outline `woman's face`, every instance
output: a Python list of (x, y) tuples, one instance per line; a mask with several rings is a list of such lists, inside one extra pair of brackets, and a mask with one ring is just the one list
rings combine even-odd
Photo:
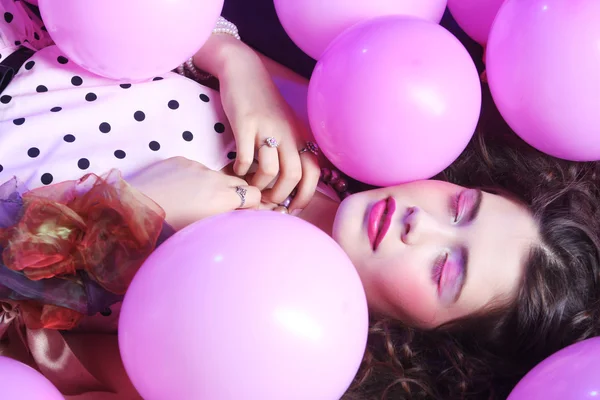
[(339, 208), (334, 225), (333, 236), (351, 258), (362, 280), (372, 310), (420, 327), (431, 328), (471, 314), (489, 305), (501, 304), (514, 298), (519, 287), (530, 249), (538, 242), (538, 228), (533, 218), (525, 207), (503, 197), (439, 181), (427, 180), (359, 193), (346, 198)]

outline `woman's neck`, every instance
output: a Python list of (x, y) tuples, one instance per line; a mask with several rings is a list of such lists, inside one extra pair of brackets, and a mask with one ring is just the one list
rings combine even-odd
[(333, 225), (338, 208), (340, 203), (317, 191), (308, 205), (300, 213), (298, 217), (314, 225), (322, 230), (329, 235), (332, 236)]

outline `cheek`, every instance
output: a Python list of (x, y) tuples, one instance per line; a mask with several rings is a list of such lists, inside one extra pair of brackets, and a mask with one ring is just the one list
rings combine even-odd
[(408, 323), (428, 324), (436, 319), (438, 307), (436, 288), (430, 280), (429, 274), (424, 271), (422, 264), (417, 263), (417, 260), (410, 260), (403, 257), (404, 261), (400, 263), (379, 261), (377, 266), (369, 268), (370, 274), (364, 279), (370, 282), (365, 285), (372, 307), (380, 312)]
[(334, 224), (332, 234), (333, 239), (341, 245), (348, 253), (352, 248), (352, 242), (356, 240), (357, 234), (361, 226), (361, 217), (358, 211), (358, 202), (351, 196), (342, 202), (338, 209), (334, 220)]

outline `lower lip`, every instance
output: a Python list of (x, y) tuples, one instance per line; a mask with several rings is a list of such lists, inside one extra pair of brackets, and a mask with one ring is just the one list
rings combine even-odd
[(374, 204), (370, 212), (368, 222), (368, 228), (367, 228), (369, 240), (374, 251), (377, 249), (384, 238), (391, 224), (391, 220), (396, 208), (396, 204), (393, 198), (389, 197)]

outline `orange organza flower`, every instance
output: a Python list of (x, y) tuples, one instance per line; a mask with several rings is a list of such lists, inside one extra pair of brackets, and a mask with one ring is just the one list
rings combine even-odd
[(118, 171), (114, 170), (101, 178), (91, 173), (76, 181), (68, 181), (26, 192), (23, 196), (22, 216), (14, 226), (0, 230), (0, 244), (3, 248), (2, 259), (7, 268), (24, 273), (31, 280), (73, 275), (78, 271), (86, 271), (93, 280), (112, 293), (123, 294), (140, 266), (154, 249), (164, 221), (164, 212), (159, 206), (127, 184), (121, 177)]

